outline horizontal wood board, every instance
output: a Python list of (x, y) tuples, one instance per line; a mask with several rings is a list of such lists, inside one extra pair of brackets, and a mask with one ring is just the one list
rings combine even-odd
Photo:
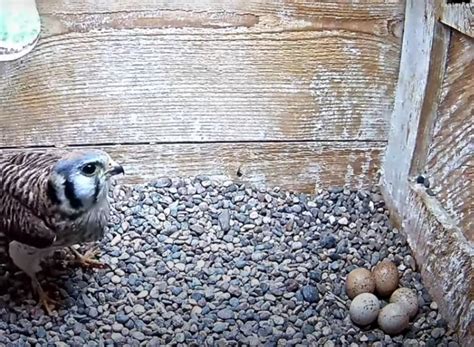
[[(144, 183), (163, 176), (174, 177), (184, 177), (205, 175), (218, 180), (232, 179), (238, 182), (247, 182), (256, 186), (279, 187), (293, 191), (313, 193), (317, 188), (336, 186), (365, 187), (376, 181), (384, 143), (361, 144), (356, 150), (351, 144), (327, 142), (329, 143), (290, 143), (216, 144), (181, 144), (108, 146), (98, 147), (107, 151), (115, 160), (123, 165), (126, 175), (119, 179), (123, 183)], [(0, 153), (11, 153), (18, 150), (2, 150)], [(53, 149), (33, 149), (41, 151)]]
[(398, 0), (360, 0), (356, 2), (349, 0), (316, 1), (310, 0), (287, 0), (279, 1), (257, 0), (247, 1), (225, 0), (206, 0), (200, 1), (178, 0), (127, 0), (107, 1), (85, 0), (80, 1), (68, 0), (37, 0), (38, 7), (41, 13), (52, 14), (59, 14), (64, 13), (69, 14), (126, 12), (137, 11), (152, 11), (156, 10), (167, 11), (206, 12), (211, 12), (235, 14), (253, 14), (257, 16), (277, 13), (286, 14), (314, 15), (315, 12), (323, 14), (331, 14), (338, 18), (342, 14), (349, 15), (355, 18), (360, 17), (357, 13), (351, 14), (351, 11), (363, 10), (374, 15), (383, 16), (387, 8), (392, 9), (403, 10), (403, 4)]
[(474, 53), (474, 39), (458, 32), (452, 31), (445, 76), (441, 92), (437, 118), (435, 122), (433, 138), (430, 147), (426, 171), (434, 185), (432, 189), (436, 194), (437, 198), (443, 207), (459, 225), (468, 240), (474, 243), (473, 217), (474, 169), (474, 145), (473, 141), (474, 131)]
[(0, 65), (0, 147), (109, 144), (190, 143), (255, 141), (339, 141), (363, 141), (385, 141), (398, 71), (403, 15), (403, 1), (327, 2), (299, 1), (195, 1), (43, 1), (37, 2), (43, 23), (42, 37), (33, 51), (20, 60)]

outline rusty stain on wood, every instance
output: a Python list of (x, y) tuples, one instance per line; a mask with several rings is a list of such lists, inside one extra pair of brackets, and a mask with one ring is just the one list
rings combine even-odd
[(473, 210), (474, 148), (473, 140), (474, 130), (473, 120), (474, 116), (474, 39), (457, 32), (453, 30), (449, 51), (446, 72), (441, 91), (441, 97), (427, 164), (425, 170), (430, 177), (434, 185), (433, 190), (442, 205), (456, 221), (464, 232), (467, 239), (474, 243), (473, 219), (474, 215)]
[[(211, 177), (229, 179), (251, 183), (257, 186), (275, 186), (294, 191), (314, 193), (317, 188), (336, 186), (367, 187), (376, 180), (380, 160), (384, 147), (384, 143), (361, 143), (356, 150), (351, 144), (343, 143), (317, 143), (211, 144), (170, 144), (141, 146), (137, 145), (127, 146), (104, 146), (98, 147), (110, 153), (113, 158), (124, 165), (126, 174), (121, 181), (128, 183), (143, 183), (161, 176), (180, 177), (204, 175)], [(0, 153), (10, 153), (16, 150), (4, 150)], [(51, 151), (56, 149), (45, 149)], [(237, 174), (240, 168), (240, 175)]]

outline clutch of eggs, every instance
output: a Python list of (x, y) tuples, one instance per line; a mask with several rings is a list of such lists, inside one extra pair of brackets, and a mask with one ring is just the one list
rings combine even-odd
[[(385, 333), (393, 335), (400, 333), (408, 327), (410, 319), (414, 317), (418, 311), (418, 298), (416, 292), (407, 288), (397, 288), (399, 283), (399, 277), (398, 270), (395, 264), (389, 261), (385, 260), (374, 267), (372, 271), (362, 268), (355, 269), (348, 274), (346, 281), (346, 292), (348, 296), (352, 300), (349, 311), (351, 320), (356, 324), (362, 326), (368, 325), (376, 321), (380, 327)], [(382, 297), (390, 297), (390, 303), (381, 309), (379, 300), (375, 294), (377, 294)]]

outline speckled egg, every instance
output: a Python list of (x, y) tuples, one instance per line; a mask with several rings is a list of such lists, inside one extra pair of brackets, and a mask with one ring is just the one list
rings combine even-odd
[(406, 310), (401, 304), (395, 303), (390, 303), (381, 309), (378, 316), (378, 324), (382, 330), (386, 333), (390, 335), (396, 335), (400, 333), (408, 327), (409, 323), (409, 318), (408, 314)]
[(386, 297), (393, 293), (394, 290), (398, 287), (399, 279), (399, 275), (398, 270), (396, 266), (393, 262), (385, 260), (379, 263), (372, 271), (373, 277), (375, 281), (375, 288), (377, 293), (381, 296)]
[(350, 272), (346, 280), (346, 292), (349, 298), (353, 299), (358, 295), (362, 293), (373, 293), (375, 289), (375, 282), (372, 273), (368, 270), (364, 268), (357, 268)]
[(380, 309), (380, 305), (379, 301), (375, 295), (370, 293), (363, 293), (358, 295), (352, 300), (349, 311), (350, 317), (352, 321), (356, 324), (361, 326), (365, 326), (370, 324), (376, 320)]
[(397, 303), (403, 306), (406, 310), (410, 319), (414, 318), (418, 311), (418, 299), (417, 295), (415, 291), (408, 288), (399, 288), (390, 296), (390, 303)]

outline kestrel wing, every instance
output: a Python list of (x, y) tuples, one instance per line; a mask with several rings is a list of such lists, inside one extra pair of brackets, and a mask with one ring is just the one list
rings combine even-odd
[(46, 248), (52, 246), (57, 237), (54, 231), (47, 226), (44, 221), (33, 214), (27, 208), (17, 201), (13, 200), (9, 203), (9, 210), (13, 213), (8, 213), (8, 216), (2, 221), (0, 223), (2, 230), (9, 239), (23, 243), (36, 248)]
[(21, 153), (0, 158), (0, 229), (11, 239), (39, 248), (51, 246), (56, 236), (54, 231), (47, 225), (51, 225), (49, 213), (44, 195), (49, 170), (55, 161), (55, 157), (44, 153)]

